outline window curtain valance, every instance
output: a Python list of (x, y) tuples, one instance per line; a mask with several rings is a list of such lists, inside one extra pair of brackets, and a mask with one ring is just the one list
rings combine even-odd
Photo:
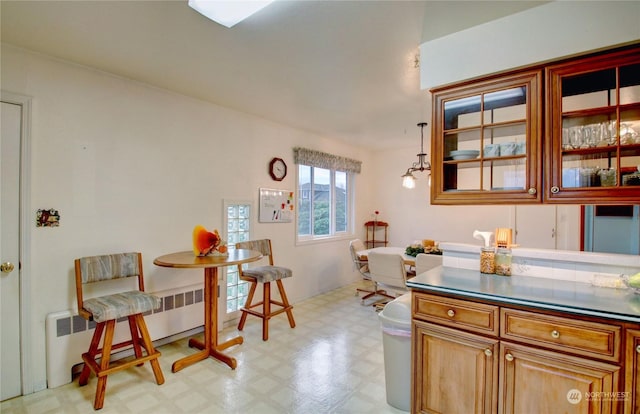
[(297, 164), (309, 165), (309, 166), (355, 173), (360, 173), (362, 162), (357, 160), (330, 154), (319, 151), (298, 147), (294, 147), (294, 163)]

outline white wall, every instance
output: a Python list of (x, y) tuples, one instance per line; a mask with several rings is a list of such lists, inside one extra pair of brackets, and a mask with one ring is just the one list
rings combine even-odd
[(537, 7), (426, 42), (421, 45), (421, 88), (425, 89), (521, 66), (634, 41), (640, 40), (640, 1), (554, 1)]
[[(295, 225), (291, 223), (257, 224), (258, 187), (295, 189), (295, 175), (292, 147), (303, 146), (362, 160), (365, 166), (371, 162), (368, 151), (194, 99), (83, 67), (32, 53), (2, 44), (2, 90), (33, 97), (31, 199), (26, 213), (32, 216), (30, 263), (24, 264), (31, 278), (32, 320), (32, 365), (35, 391), (45, 385), (45, 318), (48, 313), (74, 308), (73, 260), (78, 257), (122, 251), (142, 251), (144, 260), (146, 288), (151, 292), (203, 282), (201, 271), (160, 268), (151, 264), (154, 258), (165, 253), (191, 249), (191, 230), (199, 223), (210, 229), (221, 226), (223, 199), (254, 200), (253, 237), (272, 238), (277, 262), (293, 269), (294, 277), (284, 282), (292, 303), (359, 279), (353, 270), (348, 252), (348, 240), (303, 246), (295, 246)], [(366, 171), (357, 176), (358, 206), (356, 222), (365, 222), (371, 196)], [(62, 216), (58, 228), (36, 228), (35, 213), (38, 208), (56, 208)], [(268, 163), (274, 155), (283, 158), (289, 165), (289, 175), (280, 183), (272, 181), (267, 172)]]

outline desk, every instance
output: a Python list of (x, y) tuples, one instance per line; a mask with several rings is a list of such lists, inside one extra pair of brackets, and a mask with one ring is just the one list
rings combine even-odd
[(258, 251), (239, 249), (231, 249), (228, 256), (195, 256), (193, 251), (187, 251), (168, 254), (156, 258), (153, 263), (158, 266), (176, 268), (204, 268), (204, 301), (205, 299), (204, 343), (193, 338), (189, 340), (189, 346), (197, 348), (202, 351), (177, 360), (172, 364), (172, 372), (177, 372), (186, 367), (211, 356), (225, 363), (233, 369), (237, 367), (237, 362), (234, 358), (224, 354), (221, 351), (231, 346), (243, 343), (243, 339), (240, 335), (221, 344), (218, 343), (217, 332), (217, 305), (218, 267), (241, 264), (256, 261), (263, 257)]
[(377, 247), (369, 249), (362, 250), (357, 252), (358, 258), (362, 260), (367, 260), (369, 253), (373, 251), (388, 254), (398, 254), (402, 256), (405, 264), (411, 266), (415, 266), (415, 262), (416, 258), (412, 256), (405, 254), (406, 249), (401, 247)]

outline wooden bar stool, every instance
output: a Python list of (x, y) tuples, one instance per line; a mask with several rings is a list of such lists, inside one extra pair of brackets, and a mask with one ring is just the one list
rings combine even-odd
[[(140, 366), (149, 360), (158, 386), (164, 384), (164, 379), (158, 359), (160, 355), (154, 348), (142, 314), (160, 307), (160, 298), (144, 292), (142, 258), (140, 253), (123, 253), (107, 255), (86, 257), (75, 260), (75, 274), (78, 309), (79, 315), (88, 320), (93, 320), (97, 323), (88, 352), (81, 354), (85, 364), (79, 378), (79, 386), (87, 385), (91, 370), (98, 376), (98, 381), (94, 404), (94, 409), (98, 410), (103, 407), (106, 389), (107, 376), (117, 371), (129, 368), (135, 365)], [(83, 300), (83, 285), (128, 277), (138, 277), (137, 290)], [(121, 343), (113, 344), (114, 332), (117, 318), (127, 317), (132, 339)], [(111, 351), (128, 346), (132, 346), (136, 358), (110, 363)], [(147, 351), (145, 356), (142, 351), (143, 347)], [(102, 349), (100, 343), (104, 333)], [(95, 361), (98, 356), (101, 362)]]
[[(263, 239), (261, 240), (249, 241), (236, 243), (236, 248), (260, 251), (264, 257), (268, 257), (269, 265), (243, 269), (242, 265), (238, 265), (239, 278), (250, 283), (250, 288), (245, 306), (241, 309), (242, 313), (240, 321), (238, 325), (238, 330), (242, 331), (248, 314), (262, 318), (263, 332), (263, 340), (268, 341), (268, 323), (271, 318), (281, 313), (286, 312), (291, 328), (295, 328), (295, 323), (292, 311), (293, 307), (289, 304), (283, 284), (282, 279), (292, 276), (292, 271), (286, 267), (274, 266), (271, 243), (270, 239)], [(256, 288), (258, 283), (263, 283), (263, 300), (256, 303), (252, 303)], [(276, 301), (271, 298), (270, 282), (276, 282), (281, 299), (281, 301)], [(272, 310), (271, 305), (279, 306), (280, 308), (274, 311)], [(262, 306), (262, 312), (252, 309)]]

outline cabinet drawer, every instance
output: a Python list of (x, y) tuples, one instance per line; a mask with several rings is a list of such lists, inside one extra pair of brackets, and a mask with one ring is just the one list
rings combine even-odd
[(619, 326), (540, 314), (506, 308), (501, 308), (501, 315), (500, 332), (501, 338), (513, 340), (570, 353), (618, 362), (620, 358), (621, 334), (621, 327)]
[(416, 292), (413, 292), (413, 316), (414, 318), (445, 325), (496, 336), (498, 335), (498, 307), (490, 305), (443, 297)]

